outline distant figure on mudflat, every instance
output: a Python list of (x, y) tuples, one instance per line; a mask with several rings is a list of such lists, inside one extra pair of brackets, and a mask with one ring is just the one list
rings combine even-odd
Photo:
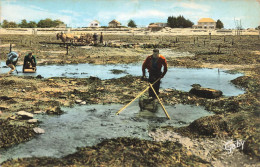
[(103, 33), (101, 31), (100, 39), (100, 43), (103, 44)]
[(97, 33), (94, 33), (93, 37), (94, 43), (94, 45), (97, 45), (98, 37)]
[[(158, 49), (154, 49), (153, 52), (153, 54), (147, 57), (142, 66), (142, 74), (143, 72), (142, 78), (146, 78), (145, 71), (147, 69), (148, 69), (149, 75), (149, 81), (152, 85), (157, 79), (159, 79), (153, 86), (157, 95), (159, 95), (160, 81), (160, 79), (164, 77), (167, 72), (167, 62), (164, 56), (160, 55)], [(149, 97), (151, 97), (155, 100), (156, 96), (151, 88), (149, 88)], [(161, 72), (162, 66), (164, 66), (163, 72)]]

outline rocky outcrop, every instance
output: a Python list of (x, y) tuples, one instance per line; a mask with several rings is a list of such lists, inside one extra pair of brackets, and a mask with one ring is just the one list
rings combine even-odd
[(48, 114), (59, 115), (63, 113), (63, 112), (60, 107), (56, 106), (55, 107), (51, 107), (47, 109), (46, 113)]
[(195, 85), (191, 85), (194, 87), (188, 92), (195, 95), (199, 97), (207, 98), (212, 99), (216, 98), (221, 97), (223, 93), (222, 91), (209, 88), (204, 88), (197, 84)]
[(22, 118), (23, 119), (32, 119), (33, 118), (33, 114), (23, 111), (18, 111), (20, 112), (17, 112), (18, 117)]

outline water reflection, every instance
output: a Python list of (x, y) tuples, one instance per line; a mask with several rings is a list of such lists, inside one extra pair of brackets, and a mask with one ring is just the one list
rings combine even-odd
[(190, 124), (193, 121), (201, 117), (207, 116), (212, 114), (203, 109), (203, 107), (186, 105), (166, 106), (165, 107), (172, 120), (168, 120), (160, 106), (157, 113), (151, 113), (147, 111), (140, 112), (138, 104), (136, 101), (118, 115), (114, 114), (123, 106), (118, 104), (108, 105), (100, 105), (78, 106), (71, 108), (63, 108), (65, 114), (58, 116), (39, 115), (37, 116), (42, 122), (39, 127), (44, 129), (46, 133), (35, 138), (29, 141), (10, 148), (6, 150), (0, 150), (1, 157), (0, 158), (0, 163), (9, 158), (15, 158), (39, 156), (47, 156), (60, 157), (75, 152), (77, 147), (91, 146), (101, 142), (103, 139), (107, 139), (119, 137), (134, 137), (142, 139), (151, 140), (148, 134), (148, 130), (158, 127), (168, 125), (178, 127)]
[[(183, 68), (179, 68), (169, 67), (168, 72), (162, 80), (161, 86), (163, 89), (167, 88), (171, 88), (184, 91), (189, 91), (192, 84), (199, 84), (203, 87), (216, 89), (222, 91), (223, 95), (230, 96), (236, 96), (245, 92), (243, 90), (236, 87), (230, 83), (230, 81), (242, 75), (241, 73), (231, 74), (227, 73), (222, 70), (218, 71), (218, 69), (209, 69), (205, 68), (201, 69)], [(35, 76), (40, 75), (46, 78), (53, 77), (83, 78), (94, 76), (103, 79), (119, 78), (124, 76), (128, 74), (135, 76), (142, 76), (141, 68), (141, 64), (140, 63), (136, 64), (119, 64), (113, 65), (109, 64), (105, 65), (83, 64), (56, 65), (37, 66), (37, 72), (32, 74), (19, 73), (18, 75), (30, 75)], [(9, 71), (9, 68), (2, 68), (0, 73), (5, 73)], [(18, 71), (22, 70), (22, 66), (17, 66)], [(124, 72), (118, 73), (114, 73), (115, 70)], [(13, 75), (17, 75), (15, 72)]]

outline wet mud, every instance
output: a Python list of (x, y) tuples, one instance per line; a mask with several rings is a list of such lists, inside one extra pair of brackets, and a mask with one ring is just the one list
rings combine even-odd
[[(225, 96), (215, 99), (200, 98), (187, 92), (173, 89), (161, 89), (160, 97), (165, 105), (184, 104), (204, 106), (206, 110), (216, 113), (215, 115), (201, 118), (184, 127), (163, 127), (170, 132), (174, 132), (193, 140), (202, 138), (206, 142), (214, 138), (219, 138), (223, 141), (241, 139), (245, 141), (244, 148), (241, 152), (259, 160), (259, 145), (260, 141), (259, 122), (259, 91), (259, 39), (254, 36), (244, 36), (238, 37), (226, 36), (224, 41), (224, 36), (213, 36), (211, 40), (207, 37), (199, 36), (198, 40), (192, 36), (182, 36), (169, 48), (175, 51), (191, 53), (195, 56), (173, 57), (167, 58), (169, 66), (192, 67), (192, 68), (211, 67), (223, 68), (241, 72), (245, 74), (231, 81), (235, 85), (244, 89), (246, 93), (236, 96)], [(30, 124), (25, 120), (20, 120), (15, 113), (23, 110), (31, 113), (62, 114), (61, 106), (74, 106), (77, 100), (81, 100), (88, 104), (127, 104), (140, 92), (148, 86), (139, 76), (127, 76), (115, 79), (102, 80), (96, 77), (80, 78), (67, 78), (63, 77), (49, 78), (39, 78), (31, 76), (6, 76), (0, 75), (1, 95), (0, 94), (1, 137), (0, 148), (7, 148), (13, 145), (29, 140), (38, 135), (32, 130), (38, 124)], [(155, 166), (167, 165), (200, 166), (211, 166), (208, 160), (197, 154), (193, 154), (181, 144), (174, 142), (159, 142), (143, 140), (132, 138), (117, 138), (104, 141), (96, 146), (79, 148), (77, 152), (61, 158), (44, 157), (40, 158), (26, 158), (4, 162), (1, 166), (11, 166), (15, 165), (22, 166), (42, 166), (55, 165), (60, 166), (79, 165), (112, 165), (119, 166), (123, 165), (130, 166), (134, 165)], [(13, 43), (13, 50), (21, 52), (23, 56), (31, 50), (37, 57), (39, 64), (62, 64), (81, 63), (104, 64), (142, 62), (146, 56), (152, 53), (150, 48), (102, 47), (104, 46), (83, 48), (79, 47), (70, 47), (68, 56), (64, 46), (42, 44), (38, 42), (47, 41), (55, 41), (55, 36), (43, 35), (36, 36), (10, 35), (0, 35), (2, 44)], [(107, 35), (104, 39), (108, 41), (119, 40), (137, 43), (167, 43), (172, 44), (176, 37), (166, 37), (162, 39), (155, 37), (151, 38)], [(9, 47), (1, 47), (2, 53), (9, 53)], [(5, 60), (5, 55), (1, 54), (0, 59)], [(111, 71), (116, 74), (124, 71)]]

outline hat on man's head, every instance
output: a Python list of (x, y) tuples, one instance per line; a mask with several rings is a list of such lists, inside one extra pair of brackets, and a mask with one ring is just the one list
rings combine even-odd
[(159, 49), (153, 49), (153, 52), (158, 52), (159, 54)]

